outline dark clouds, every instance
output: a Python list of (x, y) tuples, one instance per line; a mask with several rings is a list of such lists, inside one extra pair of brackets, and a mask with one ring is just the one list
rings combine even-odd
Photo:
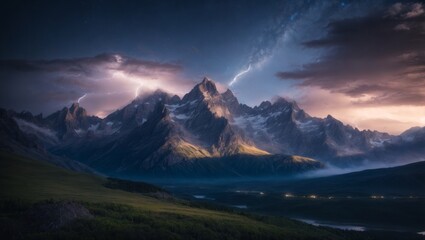
[(0, 60), (0, 75), (2, 82), (0, 101), (2, 107), (39, 112), (49, 113), (73, 102), (86, 93), (84, 105), (93, 114), (111, 111), (134, 98), (136, 89), (140, 88), (140, 92), (157, 88), (162, 88), (169, 91), (180, 92), (192, 83), (182, 80), (178, 77), (182, 70), (182, 66), (177, 64), (151, 61), (126, 57), (118, 54), (103, 54), (91, 57), (71, 59), (39, 60), (34, 61), (26, 60)]
[(127, 57), (123, 57), (118, 54), (102, 54), (92, 57), (69, 59), (41, 60), (36, 61), (24, 60), (0, 60), (0, 70), (5, 71), (30, 72), (57, 72), (75, 74), (83, 74), (88, 76), (94, 72), (99, 67), (106, 67), (117, 70), (121, 70), (138, 74), (144, 74), (152, 72), (177, 72), (182, 70), (181, 66), (177, 64), (167, 63), (163, 63), (132, 58)]
[(330, 23), (327, 28), (328, 32), (327, 37), (303, 43), (308, 48), (328, 48), (327, 54), (316, 62), (304, 65), (301, 70), (278, 72), (277, 76), (282, 79), (299, 81), (299, 86), (313, 86), (339, 93), (352, 97), (357, 104), (376, 105), (414, 105), (418, 106), (425, 105), (425, 15), (424, 10), (425, 6), (421, 3), (404, 4), (398, 3), (389, 7), (387, 11), (364, 17), (341, 20)]

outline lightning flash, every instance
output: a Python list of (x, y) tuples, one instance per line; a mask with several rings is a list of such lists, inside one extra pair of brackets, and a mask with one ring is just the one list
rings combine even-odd
[(81, 103), (79, 102), (87, 96), (87, 93), (85, 94), (79, 98), (78, 97), (77, 103)]
[(142, 86), (142, 84), (141, 84), (136, 88), (135, 93), (135, 98), (137, 98), (139, 94), (139, 91)]
[(239, 78), (243, 75), (247, 73), (251, 70), (251, 64), (250, 64), (247, 69), (244, 70), (238, 73), (232, 80), (229, 84), (229, 86), (231, 86), (238, 81)]

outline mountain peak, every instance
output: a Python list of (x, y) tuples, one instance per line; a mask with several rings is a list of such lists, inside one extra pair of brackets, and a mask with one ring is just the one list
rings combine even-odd
[(75, 112), (79, 107), (79, 103), (75, 102), (73, 103), (72, 104), (70, 108), (69, 108), (71, 112)]
[(204, 77), (201, 83), (202, 84), (210, 82), (214, 82), (212, 80), (207, 77)]
[(233, 93), (230, 89), (228, 89), (223, 93), (222, 94), (223, 99), (227, 102), (237, 102), (238, 104), (238, 101), (234, 94)]
[(222, 94), (222, 95), (228, 97), (233, 97), (231, 98), (235, 97), (233, 93), (230, 89), (228, 89), (223, 93)]
[(183, 101), (191, 101), (200, 99), (211, 98), (220, 95), (214, 82), (206, 77), (202, 80), (202, 82), (198, 84), (187, 94), (183, 97)]
[(258, 109), (262, 110), (266, 109), (272, 106), (271, 102), (269, 101), (263, 101), (258, 107), (256, 106), (255, 108), (260, 108)]
[(335, 119), (332, 115), (328, 114), (326, 117), (326, 119), (331, 120), (335, 120)]
[(82, 107), (80, 107), (79, 103), (74, 102), (69, 109), (69, 113), (75, 118), (83, 117), (87, 116), (87, 114), (86, 110)]
[(218, 91), (214, 82), (206, 77), (205, 77), (201, 83), (197, 85), (199, 88), (203, 93), (207, 93), (211, 95), (217, 95), (218, 93)]
[(283, 97), (277, 97), (274, 102), (273, 104), (282, 105), (291, 105), (297, 108), (298, 108), (298, 107), (297, 103), (293, 100), (289, 100)]

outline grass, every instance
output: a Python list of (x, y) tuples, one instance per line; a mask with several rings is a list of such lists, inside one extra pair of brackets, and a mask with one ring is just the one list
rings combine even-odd
[[(189, 204), (177, 201), (166, 201), (117, 189), (107, 188), (108, 179), (87, 174), (71, 172), (42, 162), (6, 153), (0, 151), (0, 236), (4, 236), (8, 239), (155, 239), (364, 239), (366, 235), (362, 233), (355, 233), (315, 227), (295, 221), (283, 218), (278, 218), (255, 216), (227, 211), (220, 211), (199, 207), (194, 207)], [(72, 200), (82, 203), (95, 217), (91, 219), (83, 219), (75, 221), (71, 224), (54, 231), (42, 232), (28, 228), (25, 215), (27, 211), (34, 204), (41, 201), (60, 201), (62, 200)], [(371, 235), (367, 235), (367, 239), (379, 239)]]
[(258, 156), (266, 155), (270, 155), (271, 154), (265, 151), (250, 145), (244, 144), (239, 144), (236, 150), (235, 149), (235, 153), (240, 154), (244, 154)]
[(177, 154), (188, 159), (205, 158), (207, 158), (212, 157), (210, 153), (206, 150), (199, 146), (194, 145), (182, 140), (180, 140), (174, 144), (173, 143), (173, 147)]
[[(164, 239), (184, 238), (189, 239), (226, 239), (258, 239), (262, 238), (277, 239), (286, 237), (302, 239), (312, 237), (327, 239), (340, 239), (337, 235), (326, 230), (313, 227), (289, 220), (283, 220), (288, 226), (269, 223), (244, 215), (227, 212), (191, 207), (186, 204), (161, 200), (135, 193), (105, 187), (107, 179), (87, 174), (71, 172), (42, 162), (2, 152), (0, 156), (0, 201), (4, 203), (11, 202), (19, 203), (28, 208), (34, 203), (51, 199), (55, 201), (70, 200), (81, 202), (96, 216), (93, 220), (83, 220), (84, 224), (78, 223), (72, 228), (63, 229), (57, 233), (71, 236), (76, 232), (86, 233), (89, 237), (92, 231), (102, 235), (109, 233), (111, 237), (119, 233), (127, 236), (126, 232), (132, 236), (147, 235), (154, 239), (157, 235)], [(2, 214), (2, 223), (15, 222), (20, 219), (21, 210), (7, 214)], [(30, 233), (41, 238), (46, 237), (55, 237), (55, 233)]]

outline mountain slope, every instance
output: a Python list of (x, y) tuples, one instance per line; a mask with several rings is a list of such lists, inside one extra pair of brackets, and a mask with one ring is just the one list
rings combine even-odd
[(270, 152), (302, 155), (332, 162), (334, 158), (361, 154), (382, 146), (382, 143), (391, 139), (390, 135), (383, 133), (368, 131), (361, 131), (348, 125), (346, 125), (329, 115), (324, 119), (312, 117), (303, 110), (294, 102), (286, 100), (282, 98), (279, 98), (273, 103), (266, 101), (255, 107), (247, 111), (240, 111), (244, 112), (233, 120), (232, 124), (243, 129), (247, 132), (247, 136), (257, 145)]
[[(188, 138), (187, 133), (181, 129), (181, 126), (173, 122), (167, 109), (162, 103), (158, 103), (154, 110), (150, 115), (145, 123), (118, 139), (102, 146), (105, 150), (94, 158), (90, 154), (86, 155), (91, 159), (86, 164), (109, 174), (126, 177), (130, 176), (139, 178), (169, 176), (178, 177), (200, 177), (204, 178), (221, 177), (259, 176), (278, 175), (290, 175), (305, 171), (319, 169), (324, 166), (313, 159), (287, 156), (269, 155), (265, 154), (261, 155), (252, 154), (248, 155), (235, 154), (223, 157), (211, 155), (208, 149), (190, 142), (193, 136)], [(78, 152), (80, 159), (86, 151), (93, 152), (91, 148), (80, 146), (78, 150), (68, 149), (67, 152)], [(94, 146), (101, 146), (95, 141)], [(246, 152), (257, 150), (245, 149)], [(81, 143), (87, 146), (87, 142), (83, 141)]]
[[(79, 162), (69, 159), (56, 156), (49, 153), (45, 148), (43, 140), (38, 137), (41, 135), (45, 135), (48, 129), (44, 129), (24, 120), (15, 118), (18, 114), (12, 111), (7, 111), (3, 109), (0, 109), (0, 151), (5, 151), (39, 159), (73, 171), (84, 172), (95, 172), (94, 170)], [(23, 128), (26, 132), (20, 130)], [(51, 132), (47, 133), (51, 135)]]
[(118, 169), (118, 172), (143, 172), (143, 170), (164, 169), (185, 160), (196, 158), (201, 158), (210, 157), (209, 152), (201, 147), (192, 144), (186, 141), (178, 126), (172, 122), (168, 111), (160, 101), (156, 106), (144, 124), (134, 129), (128, 134), (124, 136), (108, 151), (97, 160), (91, 163), (101, 169)]
[(73, 103), (71, 107), (69, 108), (66, 107), (61, 110), (54, 113), (46, 117), (45, 121), (47, 122), (49, 126), (57, 132), (59, 138), (64, 139), (79, 136), (87, 131), (92, 126), (100, 123), (101, 119), (97, 117), (93, 116), (88, 116), (86, 110), (80, 107), (78, 103)]
[[(3, 153), (0, 153), (1, 158), (0, 165), (1, 188), (0, 197), (0, 234), (9, 239), (34, 237), (39, 238), (74, 238), (78, 233), (77, 238), (90, 238), (115, 239), (119, 236), (128, 239), (173, 239), (177, 238), (186, 239), (280, 239), (284, 238), (295, 239), (344, 239), (343, 233), (337, 233), (289, 220), (281, 219), (270, 220), (244, 216), (239, 214), (191, 207), (186, 203), (173, 202), (161, 200), (135, 193), (114, 189), (107, 188), (103, 185), (107, 180), (96, 176), (74, 173), (37, 161)], [(31, 203), (45, 200), (56, 201), (71, 200), (79, 202), (93, 214), (94, 218), (78, 220), (57, 230), (45, 232), (30, 228), (25, 220), (25, 214), (33, 209)]]

